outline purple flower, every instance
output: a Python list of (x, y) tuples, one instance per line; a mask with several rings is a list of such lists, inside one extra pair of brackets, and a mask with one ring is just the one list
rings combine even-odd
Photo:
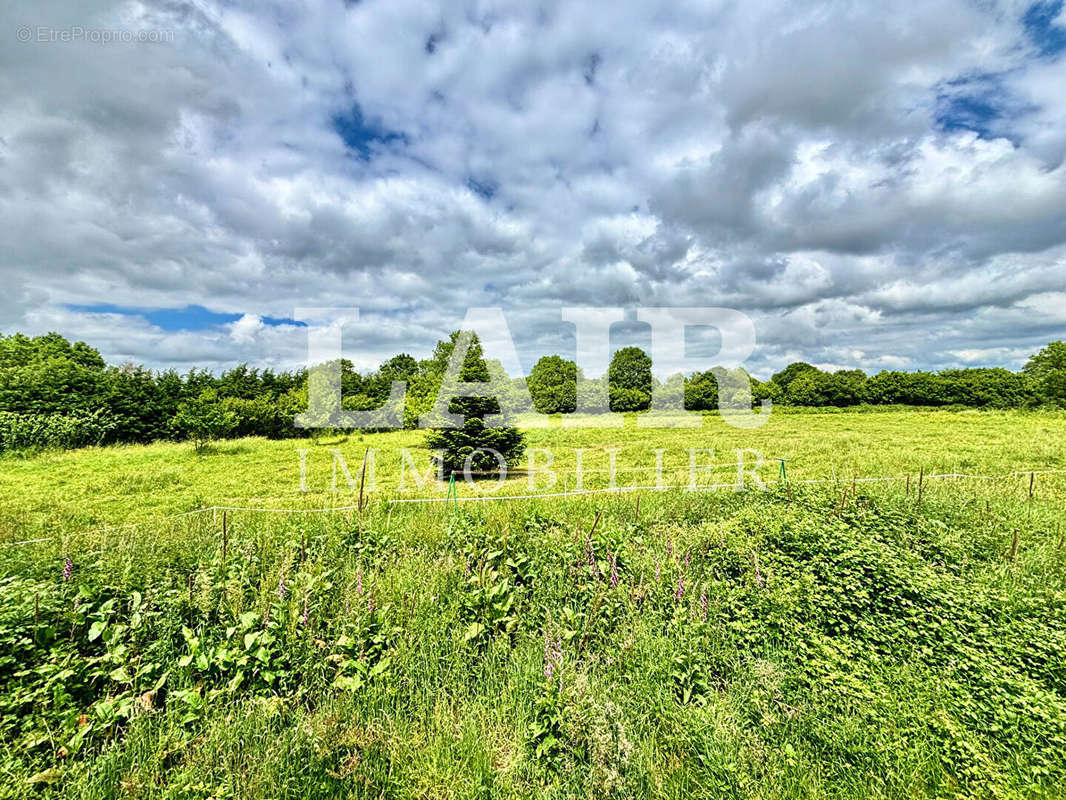
[(708, 617), (708, 602), (705, 588), (701, 592), (700, 600), (701, 618), (703, 622), (706, 622)]
[(684, 566), (686, 570), (688, 569), (690, 562), (690, 551), (686, 551), (685, 557), (684, 560)]
[(360, 564), (357, 569), (356, 584), (356, 592), (359, 596), (363, 594), (363, 572), (362, 567)]
[(619, 577), (617, 569), (617, 562), (615, 553), (610, 553), (610, 584), (612, 588), (618, 587)]
[(277, 592), (279, 600), (284, 600), (287, 591), (286, 586), (285, 576), (283, 572), (279, 579), (278, 589)]
[(675, 600), (679, 602), (681, 600), (684, 593), (684, 577), (683, 573), (679, 573), (678, 580), (677, 588), (675, 594)]
[(763, 587), (763, 579), (760, 572), (757, 558), (756, 557), (754, 566), (755, 572), (755, 579), (758, 586)]
[(667, 554), (668, 558), (673, 558), (673, 547), (672, 536), (668, 536), (667, 549)]
[(69, 581), (72, 576), (73, 567), (73, 563), (69, 556), (64, 558), (63, 579), (65, 581)]
[(545, 631), (545, 644), (543, 660), (543, 670), (545, 678), (550, 682), (561, 665), (563, 654), (561, 640), (557, 637), (553, 639)]
[(594, 547), (591, 539), (586, 539), (586, 560), (589, 567), (595, 567), (595, 560)]
[(367, 605), (368, 613), (373, 614), (375, 610), (375, 605), (372, 593), (368, 593)]

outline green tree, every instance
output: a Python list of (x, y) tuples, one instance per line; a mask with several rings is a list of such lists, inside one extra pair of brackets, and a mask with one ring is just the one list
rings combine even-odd
[(172, 422), (174, 428), (182, 437), (192, 441), (197, 452), (203, 452), (210, 442), (224, 438), (232, 433), (237, 428), (238, 418), (234, 411), (224, 408), (215, 390), (207, 390), (195, 398), (181, 404)]
[(1066, 406), (1066, 341), (1053, 341), (1031, 357), (1023, 368), (1023, 372), (1031, 383), (1033, 391), (1039, 402), (1060, 406)]
[(547, 414), (573, 412), (576, 408), (576, 390), (578, 375), (578, 369), (576, 363), (556, 355), (551, 355), (540, 358), (530, 372), (527, 382), (536, 412)]
[(613, 356), (608, 369), (608, 386), (610, 411), (640, 411), (650, 408), (652, 387), (652, 360), (642, 349), (632, 346), (620, 349)]
[[(470, 470), (482, 472), (499, 471), (497, 452), (507, 465), (512, 465), (520, 459), (525, 449), (524, 437), (516, 427), (506, 426), (487, 427), (483, 420), (489, 415), (502, 413), (500, 399), (495, 396), (481, 397), (453, 397), (448, 404), (448, 411), (463, 418), (462, 426), (456, 428), (444, 427), (431, 430), (426, 437), (426, 445), (440, 454), (433, 458), (445, 474), (464, 471), (469, 463)], [(468, 347), (458, 377), (461, 382), (488, 382), (491, 377), (489, 365), (484, 358), (481, 344), (476, 334), (471, 333)], [(443, 379), (447, 364), (463, 332), (455, 330), (448, 340), (437, 343), (432, 361), (434, 371), (438, 371)]]
[(788, 397), (787, 393), (791, 383), (802, 375), (812, 373), (820, 373), (820, 370), (808, 363), (804, 362), (795, 362), (790, 364), (783, 370), (775, 374), (771, 377), (771, 381), (781, 389), (781, 396), (788, 402)]

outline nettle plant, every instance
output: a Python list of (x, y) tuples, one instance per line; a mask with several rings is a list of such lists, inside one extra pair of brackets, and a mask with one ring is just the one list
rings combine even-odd
[(0, 695), (0, 732), (17, 747), (31, 753), (58, 744), (60, 756), (78, 752), (90, 739), (109, 738), (135, 714), (155, 708), (170, 677), (173, 649), (166, 634), (171, 618), (165, 593), (162, 602), (148, 602), (139, 590), (125, 596), (84, 583), (75, 587), (70, 580), (72, 564), (68, 559), (61, 585), (16, 576), (5, 579), (0, 585), (5, 601), (0, 612), (0, 680), (6, 688)]

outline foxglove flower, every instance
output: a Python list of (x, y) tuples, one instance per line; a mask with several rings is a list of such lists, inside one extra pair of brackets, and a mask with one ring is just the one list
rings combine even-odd
[(285, 598), (287, 591), (285, 577), (283, 572), (279, 579), (278, 589), (277, 591), (279, 600), (283, 600)]
[(701, 621), (706, 622), (708, 617), (708, 602), (705, 588), (701, 592), (700, 601), (701, 617)]
[(679, 573), (678, 580), (677, 588), (675, 594), (675, 600), (680, 602), (684, 593), (684, 577), (683, 573)]
[(363, 595), (363, 572), (362, 567), (360, 564), (357, 568), (356, 585), (356, 591), (357, 595)]
[(69, 556), (64, 558), (63, 579), (65, 581), (69, 581), (72, 576), (73, 567), (73, 563)]
[(563, 654), (562, 649), (561, 640), (557, 637), (553, 639), (545, 631), (545, 646), (543, 660), (543, 670), (545, 678), (550, 682), (558, 670), (561, 664)]
[(615, 553), (610, 553), (610, 584), (612, 588), (618, 587), (619, 577), (617, 569), (617, 561)]

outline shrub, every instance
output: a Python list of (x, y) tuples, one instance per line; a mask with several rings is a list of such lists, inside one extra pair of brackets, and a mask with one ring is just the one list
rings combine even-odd
[(202, 452), (211, 441), (224, 438), (235, 430), (239, 421), (235, 412), (224, 407), (213, 390), (206, 390), (194, 399), (186, 402), (181, 405), (173, 421), (174, 430), (183, 437), (192, 441), (197, 452)]
[(110, 439), (116, 428), (116, 421), (102, 411), (78, 414), (22, 414), (0, 411), (0, 452), (25, 449), (52, 448), (72, 448), (102, 444)]

